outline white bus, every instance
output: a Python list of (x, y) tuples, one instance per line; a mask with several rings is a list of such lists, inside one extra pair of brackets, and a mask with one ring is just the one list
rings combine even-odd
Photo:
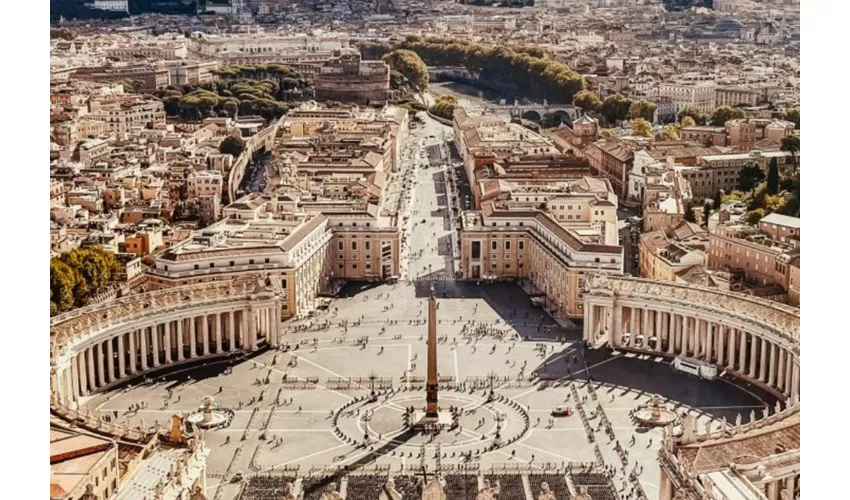
[(691, 358), (683, 357), (679, 357), (675, 358), (671, 365), (674, 370), (708, 380), (714, 380), (717, 376), (717, 369), (716, 365)]

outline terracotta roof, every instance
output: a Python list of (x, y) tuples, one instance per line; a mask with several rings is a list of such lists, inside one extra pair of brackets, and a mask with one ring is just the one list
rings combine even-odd
[(282, 246), (284, 251), (289, 251), (297, 244), (308, 234), (314, 230), (328, 219), (322, 214), (318, 214), (305, 223), (301, 225), (291, 234), (284, 239)]
[(732, 463), (751, 463), (790, 450), (800, 449), (800, 413), (798, 412), (781, 420), (742, 434), (686, 445), (681, 448), (684, 459), (690, 462), (696, 473), (701, 473), (726, 468)]

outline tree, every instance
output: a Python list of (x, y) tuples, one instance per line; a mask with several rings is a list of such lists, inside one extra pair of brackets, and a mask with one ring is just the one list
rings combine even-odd
[(673, 141), (677, 141), (679, 138), (678, 132), (679, 128), (676, 124), (667, 124), (662, 127), (662, 129), (656, 137), (656, 140)]
[(434, 104), (430, 109), (431, 113), (439, 117), (450, 120), (452, 119), (454, 110), (457, 105), (457, 100), (454, 96), (448, 95), (443, 95), (438, 97)]
[(746, 117), (746, 114), (741, 110), (737, 108), (733, 108), (726, 106), (721, 106), (714, 111), (711, 117), (711, 125), (719, 127), (724, 126), (727, 121), (734, 119), (741, 119)]
[(766, 214), (764, 209), (758, 207), (758, 209), (748, 212), (746, 216), (747, 223), (754, 225), (758, 223)]
[(696, 125), (696, 123), (693, 117), (692, 116), (686, 115), (681, 120), (681, 127), (691, 127)]
[(68, 265), (58, 259), (55, 258), (50, 261), (50, 290), (51, 314), (66, 311), (72, 309), (74, 305), (74, 298), (73, 291), (75, 280), (73, 272)]
[(602, 106), (602, 102), (594, 91), (587, 90), (582, 90), (576, 93), (572, 101), (574, 105), (582, 109), (586, 113), (591, 112), (598, 112)]
[(629, 121), (631, 135), (635, 136), (646, 137), (652, 137), (652, 124), (648, 121), (642, 118), (636, 118)]
[(795, 128), (798, 129), (800, 128), (800, 110), (799, 106), (794, 108), (791, 108), (786, 111), (783, 116), (785, 120), (795, 123)]
[(770, 161), (767, 176), (767, 195), (774, 195), (778, 194), (779, 190), (779, 174), (778, 163), (776, 157), (772, 157)]
[(239, 137), (233, 136), (228, 136), (220, 143), (219, 147), (220, 153), (225, 154), (230, 154), (235, 158), (239, 156), (246, 146), (244, 140)]
[(738, 188), (743, 191), (754, 191), (760, 182), (765, 179), (765, 174), (757, 164), (748, 164), (741, 168), (739, 172)]
[(714, 210), (716, 210), (720, 209), (722, 202), (723, 191), (718, 189), (715, 193), (713, 200), (713, 206)]
[(87, 247), (85, 248), (76, 248), (60, 256), (51, 259), (50, 264), (51, 314), (57, 314), (78, 307), (86, 306), (92, 297), (106, 290), (111, 282), (117, 277), (120, 270), (120, 265), (113, 253), (98, 247)]
[(696, 217), (693, 208), (693, 204), (691, 200), (687, 200), (684, 204), (684, 218), (686, 222), (696, 223)]
[(601, 113), (608, 124), (613, 124), (618, 121), (625, 120), (628, 116), (632, 101), (619, 94), (616, 94), (605, 99), (601, 107)]
[(707, 120), (704, 114), (695, 108), (691, 106), (686, 106), (679, 114), (680, 120), (684, 120), (685, 117), (689, 117), (693, 120), (695, 124), (703, 125)]
[(703, 205), (703, 220), (707, 225), (711, 212), (711, 206), (707, 203)]
[(793, 168), (793, 172), (795, 175), (798, 168), (798, 163), (796, 154), (799, 152), (800, 144), (800, 137), (791, 135), (793, 136), (788, 136), (781, 139), (780, 150), (786, 152), (790, 152), (792, 156)]
[(657, 106), (653, 103), (643, 100), (632, 102), (629, 109), (629, 118), (633, 119), (638, 118), (642, 118), (650, 122), (654, 121), (655, 113)]
[(382, 59), (391, 69), (397, 71), (406, 77), (410, 83), (420, 90), (427, 89), (429, 78), (427, 65), (423, 61), (417, 53), (410, 50), (400, 49), (384, 55)]

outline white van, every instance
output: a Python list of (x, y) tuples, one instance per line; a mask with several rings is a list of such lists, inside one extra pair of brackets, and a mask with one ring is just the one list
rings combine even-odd
[(717, 367), (715, 365), (691, 358), (690, 358), (680, 356), (675, 358), (671, 365), (674, 370), (708, 380), (713, 380), (717, 378)]

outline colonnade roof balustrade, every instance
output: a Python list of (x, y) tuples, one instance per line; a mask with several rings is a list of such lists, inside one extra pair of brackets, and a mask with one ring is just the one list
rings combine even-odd
[(73, 310), (51, 318), (51, 353), (54, 354), (56, 349), (75, 337), (86, 333), (101, 327), (123, 322), (185, 306), (190, 304), (194, 306), (205, 303), (212, 303), (240, 298), (246, 298), (256, 290), (258, 283), (255, 277), (238, 280), (220, 281), (175, 287), (131, 295)]
[(785, 304), (740, 293), (723, 291), (715, 288), (628, 277), (597, 274), (590, 276), (587, 283), (587, 293), (591, 295), (604, 295), (608, 290), (619, 298), (630, 297), (655, 301), (668, 301), (689, 304), (694, 307), (713, 310), (723, 314), (729, 314), (748, 319), (768, 327), (772, 330), (789, 338), (795, 345), (795, 349), (799, 355), (800, 329), (800, 309)]

